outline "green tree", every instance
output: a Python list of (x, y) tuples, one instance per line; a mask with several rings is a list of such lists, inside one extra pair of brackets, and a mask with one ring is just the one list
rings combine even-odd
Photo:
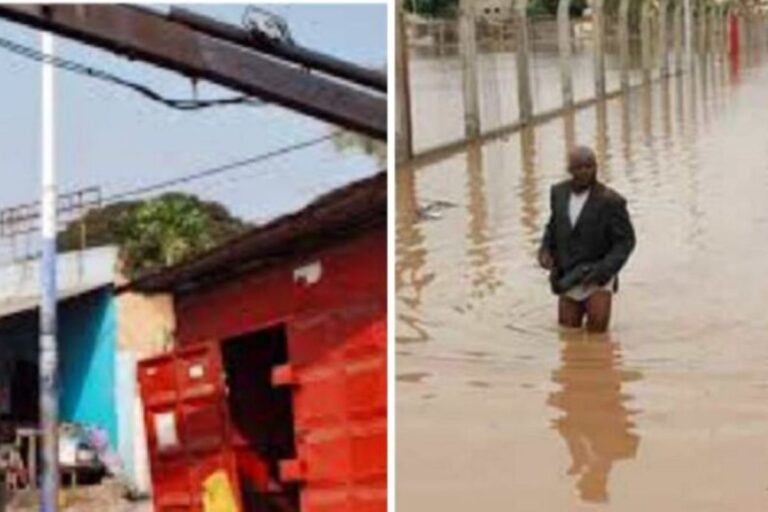
[(193, 195), (171, 192), (149, 200), (122, 202), (90, 211), (81, 219), (71, 222), (59, 236), (58, 241), (61, 250), (74, 250), (83, 246), (87, 247), (114, 244), (119, 246), (123, 270), (130, 278), (186, 260), (244, 231), (249, 225), (231, 214), (220, 203), (204, 201)]
[(333, 142), (337, 150), (342, 151), (360, 151), (375, 158), (379, 166), (385, 167), (387, 159), (387, 147), (385, 142), (376, 140), (353, 132), (343, 131), (334, 135)]
[(409, 12), (415, 13), (427, 17), (452, 17), (458, 11), (458, 0), (405, 0), (404, 5), (405, 9)]

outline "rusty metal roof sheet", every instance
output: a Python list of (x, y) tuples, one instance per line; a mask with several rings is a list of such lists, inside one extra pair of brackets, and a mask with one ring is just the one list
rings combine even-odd
[(150, 293), (161, 292), (184, 293), (249, 272), (260, 270), (317, 249), (331, 245), (335, 242), (353, 237), (369, 230), (386, 226), (387, 198), (387, 176), (385, 171), (368, 178), (357, 181), (319, 197), (300, 211), (280, 217), (264, 225), (255, 228), (193, 259), (137, 279), (121, 287), (118, 291), (131, 290)]

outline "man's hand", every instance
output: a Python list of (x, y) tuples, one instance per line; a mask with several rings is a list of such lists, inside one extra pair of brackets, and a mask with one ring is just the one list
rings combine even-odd
[(541, 267), (547, 270), (551, 270), (554, 266), (554, 259), (552, 255), (549, 250), (544, 248), (539, 251), (538, 256), (538, 262)]

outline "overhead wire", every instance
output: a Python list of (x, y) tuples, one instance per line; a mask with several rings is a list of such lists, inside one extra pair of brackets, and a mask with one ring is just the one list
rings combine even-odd
[(31, 47), (0, 37), (0, 49), (4, 49), (19, 56), (27, 58), (35, 61), (52, 65), (60, 69), (130, 89), (147, 98), (171, 108), (188, 111), (193, 110), (199, 110), (212, 107), (238, 104), (253, 106), (262, 106), (267, 104), (263, 101), (249, 96), (238, 96), (225, 98), (205, 99), (177, 99), (165, 97), (148, 86), (123, 78), (109, 72), (65, 58), (47, 54)]
[(235, 161), (200, 171), (184, 176), (163, 181), (153, 184), (116, 193), (106, 197), (104, 201), (108, 203), (134, 196), (153, 192), (171, 187), (185, 184), (199, 179), (206, 178), (239, 168), (259, 163), (290, 153), (318, 145), (331, 140), (338, 135), (341, 131), (335, 131), (331, 133), (279, 148), (251, 157)]

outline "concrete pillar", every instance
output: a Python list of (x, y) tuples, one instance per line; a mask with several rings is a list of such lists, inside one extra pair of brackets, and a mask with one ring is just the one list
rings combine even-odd
[(606, 168), (608, 142), (607, 129), (608, 131), (606, 102), (600, 100), (595, 106), (595, 113), (596, 117), (595, 126), (595, 151), (598, 162), (599, 168), (604, 175)]
[(563, 101), (563, 107), (570, 108), (573, 104), (573, 80), (571, 62), (571, 39), (570, 35), (571, 29), (569, 16), (570, 0), (559, 0), (557, 14), (558, 33), (559, 55), (560, 60), (559, 63), (560, 70)]
[(683, 0), (674, 0), (675, 2), (673, 8), (673, 42), (675, 62), (675, 73), (679, 75), (683, 72), (683, 10)]
[(407, 35), (402, 4), (402, 0), (399, 0), (397, 5), (396, 22), (396, 57), (396, 117), (396, 162), (409, 161), (413, 155), (412, 126), (412, 120), (409, 79)]
[(464, 117), (465, 125), (465, 136), (469, 139), (477, 138), (480, 134), (479, 99), (477, 72), (477, 52), (474, 7), (472, 0), (461, 0), (459, 12), (459, 41), (462, 66), (463, 92)]
[(527, 6), (527, 0), (512, 0), (517, 21), (516, 32), (516, 41), (515, 50), (517, 70), (518, 90), (519, 119), (522, 124), (526, 124), (531, 121), (533, 114), (533, 110), (530, 81), (529, 61), (528, 21), (526, 12)]
[(626, 94), (630, 85), (629, 80), (629, 34), (628, 17), (630, 0), (620, 0), (619, 8), (618, 31), (620, 58), (620, 80), (622, 93)]
[(684, 61), (684, 68), (690, 70), (693, 63), (692, 58), (692, 43), (693, 45), (692, 37), (693, 13), (692, 11), (691, 0), (682, 0), (683, 2), (684, 49), (685, 56)]
[(669, 0), (659, 0), (659, 14), (658, 21), (659, 25), (658, 38), (658, 49), (660, 57), (660, 77), (663, 78), (669, 76), (669, 63), (668, 40), (668, 18)]
[(594, 62), (595, 97), (599, 100), (605, 97), (606, 90), (605, 71), (605, 41), (603, 0), (594, 0), (593, 7), (592, 21)]
[(642, 62), (642, 77), (644, 85), (648, 85), (650, 83), (652, 71), (652, 53), (651, 43), (652, 39), (651, 30), (651, 13), (650, 0), (639, 0), (642, 2), (641, 9), (641, 40)]
[(707, 18), (707, 7), (706, 0), (698, 0), (698, 9), (696, 10), (697, 16), (697, 30), (696, 43), (697, 53), (701, 61), (703, 61), (706, 51), (706, 45), (707, 39), (706, 34), (707, 28), (706, 24)]

